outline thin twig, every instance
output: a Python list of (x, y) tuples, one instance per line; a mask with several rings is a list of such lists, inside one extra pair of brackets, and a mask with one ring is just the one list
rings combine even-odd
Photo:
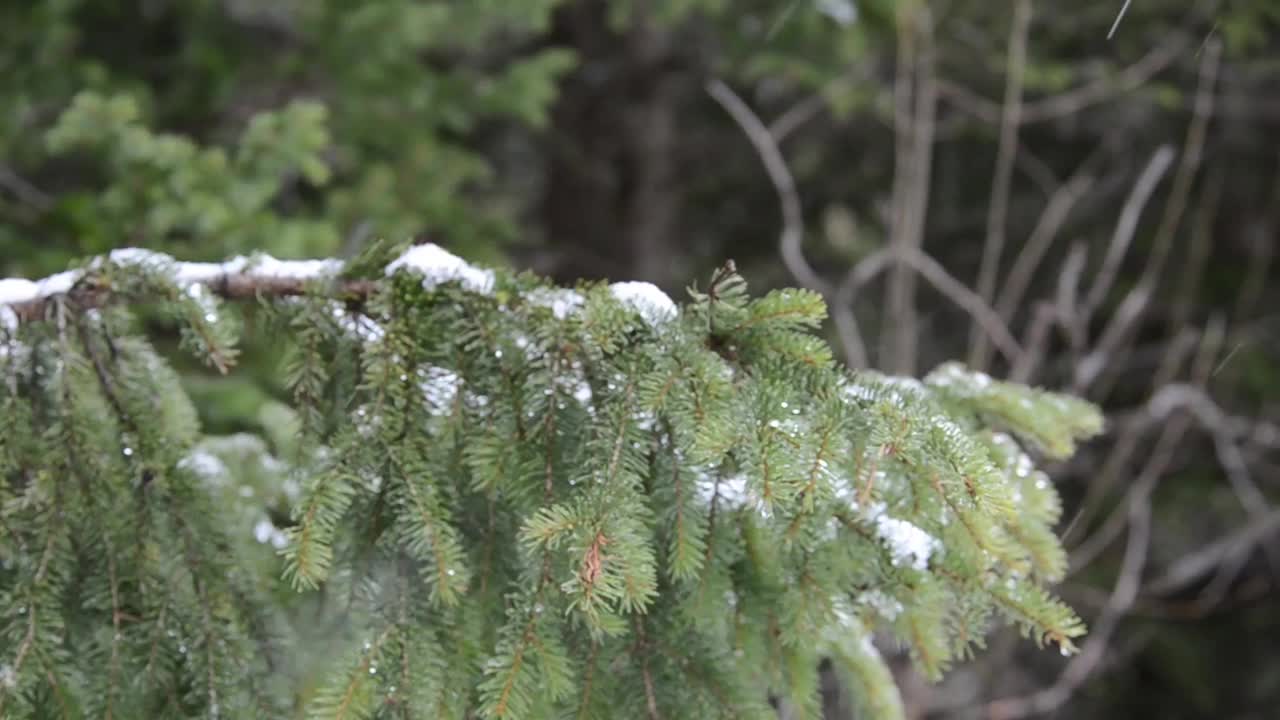
[(1225, 183), (1224, 171), (1218, 166), (1209, 172), (1197, 209), (1192, 227), (1187, 256), (1179, 287), (1175, 291), (1168, 317), (1167, 330), (1173, 332), (1186, 326), (1189, 321), (1204, 270), (1214, 238), (1213, 227)]
[(1053, 304), (1042, 301), (1036, 304), (1022, 344), (1023, 352), (1021, 360), (1013, 365), (1009, 378), (1015, 382), (1028, 383), (1042, 362), (1047, 348), (1051, 330), (1057, 319), (1057, 310)]
[(855, 63), (844, 72), (830, 81), (821, 89), (812, 93), (790, 107), (768, 125), (769, 132), (775, 143), (780, 144), (796, 130), (819, 114), (827, 105), (826, 91), (849, 82), (859, 75), (865, 74), (867, 70), (865, 65)]
[[(1071, 555), (1068, 574), (1076, 572), (1086, 566), (1110, 544), (1123, 529), (1125, 520), (1122, 513), (1117, 509), (1094, 535), (1085, 540)], [(1192, 363), (1191, 373), (1194, 381), (1206, 383), (1211, 373), (1211, 363), (1217, 357), (1225, 336), (1225, 326), (1220, 317), (1213, 317), (1201, 335), (1198, 352)], [(1118, 456), (1118, 450), (1112, 453), (1104, 464), (1100, 482), (1105, 486), (1114, 481), (1124, 464), (1124, 459)], [(1191, 418), (1183, 412), (1170, 419), (1166, 425), (1175, 423), (1190, 426)], [(1174, 373), (1181, 360), (1179, 360), (1162, 366), (1162, 370), (1170, 369)], [(1157, 383), (1170, 376), (1163, 372), (1157, 372)], [(1143, 413), (1150, 417), (1150, 408), (1147, 404)], [(1131, 439), (1135, 444), (1140, 437), (1136, 433)]]
[[(926, 4), (898, 4), (897, 18), (899, 47), (895, 83), (895, 140), (894, 213), (890, 243), (900, 259), (910, 250), (919, 250), (923, 243), (931, 178), (938, 92), (934, 64), (932, 17)], [(918, 322), (915, 302), (916, 276), (905, 268), (897, 267), (890, 273), (884, 314), (885, 340), (885, 366), (893, 372), (911, 375), (917, 358)]]
[[(1120, 431), (1109, 452), (1089, 484), (1077, 515), (1070, 524), (1075, 528), (1087, 528), (1096, 512), (1101, 506), (1102, 500), (1111, 490), (1129, 464), (1142, 436), (1150, 427), (1150, 416), (1145, 405), (1138, 414), (1141, 422), (1114, 423)], [(1184, 360), (1195, 348), (1199, 334), (1191, 329), (1185, 329), (1163, 348), (1160, 363), (1153, 376), (1152, 387), (1153, 392), (1172, 381), (1180, 371)], [(1124, 524), (1121, 520), (1109, 537), (1101, 535), (1090, 539), (1098, 547), (1090, 549), (1082, 545), (1072, 557), (1072, 573), (1088, 564), (1116, 536)], [(1064, 545), (1074, 538), (1070, 528), (1062, 533)]]
[(1087, 318), (1102, 304), (1113, 285), (1123, 259), (1127, 253), (1143, 211), (1155, 189), (1171, 165), (1175, 155), (1174, 150), (1167, 145), (1162, 145), (1153, 154), (1134, 185), (1123, 207), (1102, 264), (1097, 273), (1097, 278), (1085, 299), (1082, 309)]
[(1144, 586), (1142, 594), (1146, 596), (1160, 596), (1176, 593), (1207, 575), (1232, 557), (1246, 554), (1263, 539), (1280, 529), (1280, 507), (1269, 512), (1221, 538), (1206, 545), (1187, 555), (1181, 557), (1173, 563), (1157, 578)]
[[(1152, 250), (1137, 284), (1126, 296), (1104, 330), (1095, 350), (1077, 367), (1076, 390), (1091, 385), (1124, 340), (1128, 337), (1153, 297), (1172, 247), (1174, 236), (1184, 214), (1195, 176), (1200, 166), (1208, 126), (1213, 114), (1213, 91), (1216, 84), (1222, 43), (1211, 42), (1202, 58), (1194, 115), (1188, 129), (1180, 162), (1160, 224), (1154, 237)], [(1094, 303), (1088, 306), (1087, 312), (1094, 311), (1105, 293), (1104, 287)], [(1132, 214), (1134, 226), (1139, 209)], [(1131, 238), (1133, 228), (1125, 228)], [(1112, 282), (1115, 270), (1107, 280)]]
[[(1009, 39), (1005, 94), (995, 170), (986, 224), (986, 233), (976, 291), (985, 302), (992, 303), (995, 298), (997, 276), (1006, 238), (1013, 171), (1018, 149), (1018, 132), (1022, 107), (1023, 83), (1032, 13), (1030, 0), (1015, 0)], [(975, 324), (971, 330), (969, 344), (969, 364), (976, 369), (985, 369), (989, 354), (985, 333)]]
[(38, 211), (43, 212), (53, 207), (54, 202), (53, 198), (20, 175), (8, 165), (0, 163), (0, 187), (8, 190), (19, 200), (33, 207)]
[(782, 211), (783, 229), (779, 241), (780, 251), (784, 264), (798, 283), (825, 295), (830, 291), (828, 285), (809, 264), (803, 253), (804, 222), (801, 203), (794, 179), (776, 142), (763, 122), (729, 86), (717, 79), (711, 79), (705, 86), (707, 93), (728, 112), (750, 141), (761, 160), (778, 196)]
[(1107, 35), (1108, 40), (1112, 39), (1127, 11), (1131, 3), (1131, 0), (1125, 0)]
[(1078, 173), (1056, 191), (1051, 196), (1035, 227), (1020, 252), (1003, 284), (995, 304), (996, 310), (1007, 322), (1012, 321), (1014, 313), (1021, 303), (1036, 271), (1073, 207), (1085, 193), (1093, 181), (1093, 177), (1085, 173)]
[[(1175, 34), (1168, 40), (1154, 48), (1136, 62), (1117, 73), (1065, 92), (1038, 100), (1025, 102), (1021, 114), (1022, 125), (1051, 120), (1074, 114), (1115, 97), (1127, 94), (1170, 65), (1182, 55), (1189, 43), (1187, 36)], [(991, 124), (999, 124), (1001, 115), (1001, 105), (982, 97), (957, 84), (943, 80), (938, 83), (941, 94), (961, 109)]]
[[(1218, 463), (1224, 472), (1241, 506), (1254, 522), (1258, 522), (1271, 511), (1270, 503), (1253, 480), (1244, 456), (1230, 433), (1226, 414), (1201, 388), (1182, 384), (1164, 386), (1148, 403), (1151, 413), (1156, 416), (1166, 416), (1176, 408), (1183, 408), (1189, 411), (1199, 424), (1212, 438)], [(1268, 543), (1264, 546), (1274, 576), (1280, 579), (1280, 547)]]
[[(1151, 535), (1151, 497), (1159, 481), (1172, 461), (1189, 425), (1189, 419), (1183, 414), (1165, 424), (1156, 446), (1131, 490), (1126, 507), (1129, 535), (1120, 571), (1110, 596), (1080, 653), (1071, 660), (1052, 686), (1025, 696), (997, 700), (987, 706), (988, 718), (1007, 720), (1052, 712), (1063, 706), (1102, 663), (1115, 630), (1134, 605), (1141, 587), (1141, 578), (1148, 557)], [(1196, 363), (1196, 381), (1203, 383), (1220, 348), (1223, 333), (1207, 333)]]
[(1022, 347), (998, 314), (976, 293), (954, 277), (938, 262), (919, 249), (890, 247), (879, 250), (864, 258), (849, 271), (836, 296), (843, 302), (851, 304), (862, 287), (881, 272), (896, 265), (904, 266), (904, 270), (922, 277), (941, 294), (969, 314), (972, 320), (987, 333), (990, 339), (1010, 363), (1017, 363), (1023, 354)]

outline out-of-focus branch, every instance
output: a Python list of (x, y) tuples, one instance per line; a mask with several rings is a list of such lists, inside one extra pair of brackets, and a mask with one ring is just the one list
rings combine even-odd
[[(923, 242), (931, 178), (938, 92), (935, 74), (932, 17), (929, 8), (924, 3), (900, 3), (897, 7), (898, 53), (895, 80), (895, 168), (893, 198), (894, 209), (890, 242), (896, 256), (903, 259), (912, 250), (919, 250)], [(916, 275), (907, 268), (894, 267), (887, 283), (883, 326), (885, 330), (885, 366), (893, 372), (912, 374), (917, 357), (918, 333), (917, 309), (915, 305)]]
[(1079, 172), (1053, 193), (1027, 241), (1023, 246), (1000, 290), (995, 306), (1003, 319), (1011, 321), (1014, 313), (1023, 300), (1037, 269), (1072, 209), (1093, 182), (1093, 176), (1084, 172)]
[[(986, 234), (977, 285), (978, 295), (988, 303), (994, 302), (996, 280), (1006, 239), (1013, 170), (1018, 149), (1018, 134), (1022, 104), (1023, 82), (1032, 12), (1030, 0), (1015, 0), (1009, 40), (1005, 93), (995, 170), (986, 224)], [(985, 340), (987, 336), (976, 323), (971, 330), (969, 344), (969, 365), (977, 369), (985, 369), (989, 360), (989, 348)]]
[[(1180, 413), (1164, 425), (1156, 445), (1131, 489), (1125, 506), (1129, 533), (1120, 572), (1107, 602), (1078, 655), (1073, 658), (1051, 687), (1024, 696), (1001, 699), (987, 705), (987, 715), (994, 720), (1009, 720), (1052, 712), (1064, 705), (1102, 663), (1115, 630), (1134, 605), (1140, 591), (1142, 574), (1148, 557), (1151, 534), (1151, 497), (1160, 479), (1170, 465), (1190, 424), (1190, 418)], [(1194, 382), (1200, 385), (1207, 381), (1222, 343), (1223, 333), (1219, 324), (1217, 332), (1206, 333), (1193, 368)]]
[[(1244, 456), (1229, 430), (1228, 417), (1202, 388), (1181, 384), (1173, 384), (1162, 387), (1148, 403), (1151, 414), (1156, 417), (1167, 417), (1174, 409), (1181, 408), (1188, 410), (1204, 431), (1212, 437), (1217, 459), (1242, 507), (1254, 522), (1260, 522), (1271, 510), (1269, 502), (1253, 480)], [(1270, 544), (1265, 545), (1274, 576), (1280, 579), (1280, 547)]]
[(783, 220), (783, 228), (779, 242), (779, 251), (785, 265), (798, 283), (824, 295), (830, 300), (830, 308), (849, 366), (866, 367), (868, 360), (866, 350), (851, 302), (845, 302), (841, 293), (833, 289), (808, 262), (803, 251), (804, 224), (802, 206), (796, 184), (773, 133), (738, 95), (722, 81), (714, 79), (707, 83), (706, 91), (734, 120), (745, 134), (760, 158), (779, 198)]
[[(1184, 53), (1190, 43), (1187, 35), (1175, 34), (1136, 61), (1116, 74), (1059, 94), (1024, 103), (1021, 114), (1021, 124), (1036, 123), (1071, 115), (1115, 97), (1129, 93), (1169, 66)], [(999, 124), (1002, 112), (1002, 106), (948, 80), (939, 80), (940, 94), (961, 109), (991, 124)]]
[(875, 252), (859, 261), (847, 274), (837, 294), (842, 303), (852, 304), (859, 290), (879, 273), (896, 265), (902, 266), (903, 271), (919, 274), (938, 292), (967, 313), (973, 321), (987, 333), (991, 341), (1012, 365), (1018, 363), (1023, 355), (1023, 349), (999, 315), (975, 292), (958, 280), (934, 259), (918, 249), (888, 247)]
[(1170, 565), (1159, 577), (1145, 585), (1142, 592), (1143, 596), (1160, 596), (1175, 593), (1198, 581), (1232, 558), (1248, 553), (1260, 542), (1280, 529), (1280, 508), (1275, 508), (1223, 537), (1181, 557)]
[(1051, 331), (1057, 320), (1058, 312), (1052, 303), (1042, 301), (1035, 304), (1030, 322), (1024, 335), (1022, 359), (1014, 365), (1010, 372), (1010, 381), (1028, 383), (1042, 362), (1048, 345)]
[(0, 187), (10, 192), (20, 201), (25, 203), (42, 212), (50, 209), (53, 205), (53, 198), (20, 175), (6, 164), (0, 163)]
[(1179, 286), (1175, 290), (1166, 328), (1173, 333), (1187, 325), (1213, 241), (1213, 226), (1224, 187), (1224, 172), (1218, 167), (1209, 172), (1196, 213), (1190, 236), (1186, 261)]
[(706, 85), (706, 91), (737, 123), (753, 146), (761, 160), (778, 196), (782, 212), (783, 228), (779, 242), (781, 257), (788, 270), (798, 283), (825, 295), (830, 294), (829, 286), (806, 260), (803, 253), (804, 223), (801, 203), (794, 179), (776, 142), (763, 122), (737, 94), (723, 82), (713, 78)]
[[(1114, 443), (1089, 485), (1077, 515), (1063, 534), (1065, 544), (1072, 540), (1074, 529), (1084, 529), (1088, 527), (1106, 495), (1112, 490), (1129, 464), (1142, 438), (1151, 426), (1150, 414), (1144, 405), (1136, 414), (1139, 418), (1134, 422), (1112, 423), (1120, 429)], [(1185, 328), (1166, 346), (1159, 365), (1153, 375), (1152, 392), (1173, 381), (1181, 369), (1185, 358), (1194, 351), (1200, 333)], [(1103, 528), (1079, 547), (1072, 555), (1071, 572), (1075, 572), (1090, 563), (1123, 530), (1123, 516), (1117, 512)]]
[[(1213, 114), (1213, 93), (1217, 78), (1222, 47), (1220, 42), (1210, 41), (1203, 52), (1194, 114), (1188, 129), (1182, 156), (1160, 224), (1155, 234), (1151, 254), (1137, 284), (1126, 296), (1104, 330), (1095, 350), (1086, 357), (1077, 368), (1076, 389), (1080, 391), (1089, 386), (1105, 368), (1106, 363), (1130, 334), (1153, 297), (1189, 199), (1194, 178), (1200, 166), (1208, 126)], [(1092, 313), (1105, 297), (1105, 287), (1097, 298), (1092, 295), (1086, 311)], [(1133, 212), (1133, 225), (1139, 213), (1140, 209)], [(1112, 282), (1115, 275), (1113, 270), (1107, 281)], [(1126, 228), (1128, 236), (1132, 236), (1132, 228)], [(1128, 219), (1122, 214), (1122, 224)]]
[(1164, 144), (1155, 151), (1132, 188), (1125, 202), (1100, 268), (1081, 308), (1087, 318), (1101, 305), (1114, 284), (1120, 265), (1130, 246), (1143, 211), (1155, 189), (1168, 170), (1175, 156), (1175, 150)]
[(775, 143), (780, 144), (795, 131), (822, 112), (827, 106), (827, 99), (824, 93), (829, 89), (852, 81), (867, 72), (863, 64), (854, 64), (838, 76), (829, 81), (822, 89), (814, 92), (793, 105), (768, 124), (768, 130)]

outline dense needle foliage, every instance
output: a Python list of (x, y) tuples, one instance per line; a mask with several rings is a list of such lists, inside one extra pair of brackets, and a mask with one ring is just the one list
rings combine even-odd
[[(815, 717), (819, 660), (829, 658), (870, 718), (900, 717), (897, 688), (872, 639), (880, 631), (906, 645), (919, 668), (932, 679), (980, 646), (993, 621), (1016, 622), (1033, 640), (1069, 651), (1083, 624), (1044, 588), (1064, 571), (1056, 492), (1031, 457), (1064, 458), (1102, 422), (1087, 404), (944, 364), (920, 381), (841, 369), (815, 330), (826, 315), (819, 295), (786, 289), (753, 299), (729, 264), (679, 306), (643, 282), (554, 287), (535, 277), (476, 268), (432, 245), (392, 248), (380, 244), (354, 261), (281, 262), (262, 255), (219, 264), (183, 263), (147, 251), (123, 250), (45, 282), (0, 281), (0, 388), (0, 717), (577, 717), (774, 717), (770, 700)], [(218, 370), (232, 372), (241, 325), (279, 337), (292, 398), (267, 437), (206, 437), (183, 385), (145, 331), (177, 327), (185, 349)], [(260, 473), (291, 511), (244, 534), (232, 478)]]

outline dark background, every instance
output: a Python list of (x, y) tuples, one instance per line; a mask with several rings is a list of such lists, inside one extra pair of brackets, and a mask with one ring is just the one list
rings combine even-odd
[[(837, 321), (827, 329), (849, 363), (915, 375), (954, 357), (1000, 375), (1082, 394), (1108, 410), (1109, 431), (1056, 473), (1066, 505), (1063, 527), (1073, 568), (1060, 590), (1093, 629), (1076, 659), (1042, 652), (1010, 630), (993, 635), (987, 652), (931, 687), (900, 662), (900, 680), (912, 717), (1275, 717), (1280, 697), (1280, 327), (1276, 229), (1280, 218), (1280, 1), (1142, 1), (1125, 3), (967, 0), (471, 0), (464, 2), (249, 0), (0, 0), (0, 276), (39, 277), (116, 246), (143, 246), (197, 261), (260, 250), (283, 257), (351, 256), (374, 239), (427, 238), (475, 261), (528, 268), (566, 282), (587, 278), (652, 280), (677, 297), (731, 257), (756, 289), (805, 284), (826, 293)], [(225, 380), (190, 367), (186, 379), (211, 433), (260, 429), (279, 387), (276, 349), (250, 335), (242, 373)], [(1149, 533), (1129, 522), (1150, 507)]]

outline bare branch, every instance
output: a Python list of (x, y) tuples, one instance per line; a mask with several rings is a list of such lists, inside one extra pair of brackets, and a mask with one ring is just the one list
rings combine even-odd
[(1173, 333), (1187, 325), (1213, 240), (1213, 226), (1224, 185), (1224, 172), (1216, 168), (1209, 172), (1192, 227), (1187, 260), (1181, 275), (1181, 281), (1172, 301), (1167, 329)]
[[(1009, 40), (1004, 102), (995, 171), (986, 224), (986, 235), (976, 290), (982, 299), (989, 303), (994, 300), (996, 279), (1006, 238), (1013, 170), (1018, 149), (1018, 131), (1022, 106), (1023, 80), (1026, 63), (1027, 45), (1032, 13), (1030, 0), (1015, 0)], [(969, 363), (975, 369), (984, 369), (988, 361), (988, 348), (983, 330), (976, 325), (971, 329)]]
[[(1167, 417), (1174, 409), (1181, 408), (1188, 410), (1202, 428), (1212, 437), (1218, 463), (1223, 470), (1241, 506), (1254, 522), (1260, 522), (1271, 510), (1270, 503), (1252, 479), (1247, 463), (1229, 429), (1228, 417), (1202, 388), (1180, 384), (1164, 386), (1147, 404), (1153, 417)], [(1280, 549), (1271, 543), (1265, 546), (1274, 575), (1280, 578)]]
[[(1008, 720), (1052, 712), (1064, 705), (1102, 663), (1113, 635), (1120, 622), (1133, 607), (1141, 587), (1141, 579), (1148, 555), (1151, 535), (1151, 495), (1170, 464), (1189, 426), (1189, 418), (1179, 414), (1164, 425), (1156, 446), (1129, 493), (1126, 511), (1129, 533), (1120, 571), (1109, 598), (1079, 654), (1071, 660), (1052, 686), (1026, 696), (1001, 699), (987, 705), (988, 717)], [(1196, 382), (1203, 384), (1221, 345), (1223, 335), (1220, 323), (1216, 331), (1205, 335), (1194, 371)]]
[[(1137, 285), (1128, 293), (1104, 330), (1096, 348), (1078, 365), (1075, 382), (1077, 392), (1090, 386), (1133, 329), (1153, 297), (1167, 258), (1172, 248), (1174, 236), (1184, 214), (1194, 178), (1199, 168), (1208, 127), (1213, 111), (1213, 90), (1216, 82), (1221, 54), (1221, 43), (1214, 41), (1208, 44), (1202, 60), (1194, 115), (1188, 129), (1181, 160), (1160, 225), (1156, 232), (1151, 253)], [(1119, 259), (1125, 253), (1123, 248), (1114, 257), (1110, 253), (1102, 270), (1110, 273), (1100, 278), (1085, 312), (1092, 313), (1102, 301), (1109, 287), (1101, 284), (1113, 282)], [(1141, 208), (1128, 203), (1117, 230), (1117, 239), (1122, 228), (1126, 234), (1125, 248), (1132, 236)], [(1138, 195), (1144, 178), (1140, 178), (1130, 201)], [(1112, 250), (1119, 245), (1113, 241)]]
[(1087, 324), (1083, 322), (1084, 314), (1076, 311), (1081, 274), (1087, 261), (1087, 248), (1081, 243), (1077, 242), (1072, 245), (1061, 268), (1056, 289), (1055, 302), (1059, 322), (1067, 329), (1072, 352), (1076, 354), (1083, 352), (1087, 337)]
[(1099, 307), (1114, 284), (1121, 263), (1136, 231), (1142, 212), (1154, 191), (1173, 161), (1175, 153), (1171, 147), (1164, 145), (1156, 150), (1135, 183), (1124, 205), (1102, 264), (1098, 271), (1096, 280), (1085, 299), (1082, 309), (1087, 318)]
[(1036, 304), (1023, 341), (1023, 354), (1021, 360), (1014, 365), (1010, 373), (1010, 380), (1028, 384), (1042, 361), (1048, 344), (1051, 330), (1057, 318), (1057, 310), (1053, 304), (1041, 301)]
[(995, 307), (1005, 321), (1011, 321), (1017, 308), (1021, 304), (1033, 276), (1072, 209), (1094, 181), (1091, 175), (1080, 172), (1053, 193), (1027, 241), (1022, 248), (1001, 288)]
[(775, 143), (780, 144), (796, 130), (823, 111), (827, 105), (825, 92), (830, 89), (849, 82), (867, 73), (867, 66), (860, 64), (855, 64), (827, 83), (824, 88), (809, 95), (786, 110), (767, 126)]
[(0, 163), (0, 188), (6, 189), (21, 201), (30, 205), (39, 211), (47, 211), (52, 207), (54, 202), (53, 198), (20, 175), (8, 165)]
[(1152, 257), (1144, 271), (1144, 280), (1151, 282), (1160, 275), (1173, 244), (1173, 239), (1184, 215), (1195, 177), (1200, 167), (1209, 124), (1214, 114), (1214, 91), (1217, 81), (1223, 44), (1215, 39), (1207, 42), (1199, 70), (1199, 79), (1192, 119), (1188, 127), (1179, 167), (1174, 179), (1162, 218), (1153, 240)]
[(938, 262), (918, 249), (888, 247), (868, 255), (850, 269), (837, 294), (842, 304), (852, 304), (859, 290), (879, 273), (896, 265), (904, 266), (905, 271), (920, 275), (941, 294), (969, 314), (1011, 364), (1017, 363), (1023, 354), (1023, 349), (998, 314), (973, 291), (953, 276)]
[(1198, 549), (1192, 553), (1181, 557), (1167, 568), (1164, 573), (1143, 588), (1143, 595), (1154, 596), (1166, 595), (1177, 592), (1208, 574), (1233, 557), (1248, 553), (1253, 547), (1268, 536), (1280, 529), (1280, 509), (1273, 509), (1262, 516), (1221, 538)]
[[(1022, 124), (1036, 123), (1071, 115), (1115, 97), (1131, 92), (1173, 63), (1187, 48), (1189, 41), (1184, 34), (1175, 34), (1137, 61), (1116, 74), (1062, 93), (1024, 104), (1021, 115)], [(1001, 115), (1000, 105), (953, 83), (944, 80), (939, 83), (940, 94), (961, 109), (991, 124), (999, 124)]]
[(829, 286), (808, 263), (803, 252), (804, 223), (801, 203), (794, 179), (776, 142), (762, 121), (732, 89), (719, 79), (711, 79), (706, 85), (706, 92), (726, 110), (747, 136), (761, 160), (778, 196), (782, 211), (783, 227), (779, 242), (782, 259), (788, 270), (798, 283), (825, 295), (831, 294)]
[[(926, 4), (898, 4), (898, 60), (895, 81), (895, 140), (894, 213), (890, 243), (899, 258), (906, 257), (908, 250), (919, 250), (923, 242), (931, 178), (938, 92), (935, 77), (932, 17)], [(885, 341), (885, 365), (894, 372), (912, 374), (917, 357), (918, 329), (917, 310), (915, 306), (916, 274), (897, 266), (890, 274), (884, 313)]]
[[(1140, 416), (1137, 422), (1113, 423), (1120, 431), (1109, 452), (1090, 482), (1076, 518), (1071, 521), (1072, 528), (1087, 528), (1103, 499), (1111, 490), (1129, 464), (1142, 436), (1150, 427), (1150, 417), (1144, 405), (1136, 414)], [(1160, 363), (1153, 376), (1152, 387), (1153, 392), (1172, 381), (1180, 371), (1185, 358), (1195, 349), (1199, 333), (1185, 328), (1163, 350)], [(1123, 518), (1113, 519), (1118, 525), (1104, 527), (1105, 532), (1100, 531), (1080, 546), (1072, 557), (1072, 572), (1088, 565), (1118, 534), (1123, 527)], [(1073, 537), (1070, 527), (1063, 535), (1064, 545)]]

